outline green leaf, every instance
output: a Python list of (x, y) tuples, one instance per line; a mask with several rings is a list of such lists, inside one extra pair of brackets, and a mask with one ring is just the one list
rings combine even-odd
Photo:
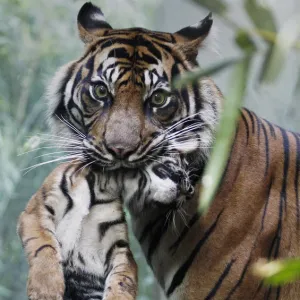
[(270, 9), (265, 5), (261, 5), (261, 1), (253, 0), (245, 0), (244, 3), (245, 8), (250, 18), (255, 25), (258, 29), (265, 30), (273, 32), (276, 32), (276, 26), (274, 17)]
[(184, 73), (182, 76), (175, 78), (172, 84), (173, 88), (179, 89), (184, 86), (191, 84), (198, 80), (200, 78), (205, 76), (209, 76), (222, 70), (236, 63), (242, 59), (230, 59), (214, 64), (208, 68), (204, 69), (197, 69), (191, 72)]
[(270, 285), (275, 285), (275, 286), (284, 284), (292, 282), (300, 279), (300, 258), (294, 258), (296, 259), (277, 260), (269, 262), (263, 261), (259, 261), (254, 265), (253, 269), (253, 273), (263, 279), (265, 284)]
[(267, 83), (271, 83), (276, 80), (278, 76), (283, 68), (286, 60), (291, 49), (294, 45), (297, 40), (300, 33), (300, 22), (299, 20), (300, 16), (296, 14), (296, 16), (288, 20), (283, 26), (280, 30), (277, 36), (274, 46), (270, 48), (266, 56), (261, 73), (260, 77), (262, 82)]
[(201, 183), (202, 187), (199, 200), (199, 211), (204, 214), (208, 209), (212, 200), (213, 200), (226, 165), (232, 144), (236, 127), (236, 123), (239, 115), (239, 110), (242, 100), (244, 97), (247, 80), (250, 66), (251, 56), (247, 56), (235, 66), (232, 78), (230, 91), (224, 102), (224, 107), (216, 135), (216, 140)]
[(193, 2), (200, 5), (205, 7), (206, 8), (210, 11), (220, 15), (222, 15), (226, 13), (228, 9), (226, 3), (225, 5), (224, 1), (218, 0), (192, 0), (192, 2)]
[[(247, 12), (251, 20), (258, 30), (270, 32), (275, 33), (276, 31), (276, 25), (274, 17), (270, 8), (266, 4), (262, 5), (260, 1), (254, 0), (244, 0), (244, 5)], [(265, 76), (266, 78), (265, 71), (266, 67), (270, 64), (270, 55), (273, 51), (273, 45), (270, 41), (265, 39), (269, 45), (262, 66), (260, 74), (260, 81), (264, 81)], [(263, 35), (259, 35), (263, 37)]]
[(240, 49), (247, 53), (255, 52), (257, 49), (257, 48), (253, 40), (249, 34), (249, 33), (243, 30), (238, 30), (236, 34), (235, 40)]

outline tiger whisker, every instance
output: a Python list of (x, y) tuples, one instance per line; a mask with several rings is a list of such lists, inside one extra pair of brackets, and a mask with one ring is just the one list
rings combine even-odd
[(64, 143), (62, 142), (72, 144), (77, 144), (79, 145), (83, 143), (80, 141), (74, 141), (57, 138), (55, 140), (54, 137), (51, 141), (51, 139), (41, 138), (39, 138), (41, 142), (45, 143), (46, 142), (54, 142), (55, 144), (60, 143)]
[(97, 161), (97, 160), (98, 159), (94, 160), (88, 163), (83, 165), (77, 172), (76, 170), (76, 174), (80, 172), (81, 171), (82, 173), (84, 169), (88, 166), (92, 164)]
[(16, 156), (22, 156), (22, 155), (30, 153), (36, 151), (43, 149), (59, 149), (61, 148), (66, 149), (79, 150), (83, 149), (82, 150), (86, 149), (85, 147), (81, 147), (81, 148), (69, 146), (68, 147), (56, 146), (52, 145), (54, 146), (46, 146), (37, 148), (21, 153), (20, 153)]
[(57, 151), (50, 153), (43, 154), (38, 156), (34, 157), (35, 159), (38, 158), (46, 156), (54, 155), (55, 154), (66, 153), (70, 153), (75, 155), (76, 154), (82, 154), (82, 152), (77, 152), (73, 150), (74, 151), (68, 150), (70, 151)]
[(200, 114), (200, 112), (197, 112), (197, 113), (190, 115), (182, 119), (175, 123), (166, 130), (165, 129), (165, 133), (169, 132), (169, 131), (174, 129), (175, 128), (179, 125), (183, 123), (183, 122), (187, 122), (188, 121), (192, 118)]
[[(34, 135), (44, 139), (48, 139), (52, 138), (56, 140), (58, 139), (62, 140), (66, 140), (71, 141), (75, 143), (79, 143), (81, 142), (75, 139), (71, 139), (69, 136), (65, 136), (61, 135), (61, 136), (49, 134), (44, 133), (42, 134), (38, 134)], [(27, 136), (30, 137), (35, 137), (33, 136)]]
[(87, 137), (77, 128), (69, 122), (62, 116), (61, 115), (61, 119), (56, 113), (57, 118), (66, 125), (70, 128), (74, 130), (80, 137), (85, 138)]
[(65, 122), (65, 124), (71, 128), (74, 128), (72, 129), (76, 132), (75, 135), (84, 139), (85, 137), (86, 139), (86, 135), (83, 133), (77, 128), (62, 116), (62, 117)]
[(24, 174), (24, 175), (31, 171), (32, 170), (43, 165), (49, 164), (49, 163), (61, 161), (65, 160), (69, 160), (72, 161), (75, 157), (75, 159), (84, 158), (77, 155), (66, 155), (68, 156), (64, 156), (48, 161), (39, 163), (32, 166), (26, 168), (21, 171), (27, 171)]

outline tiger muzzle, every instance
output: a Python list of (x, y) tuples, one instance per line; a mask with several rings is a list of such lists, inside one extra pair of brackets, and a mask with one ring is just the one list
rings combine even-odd
[(105, 133), (104, 138), (105, 145), (108, 151), (117, 159), (125, 159), (131, 155), (139, 146), (141, 141), (140, 132), (140, 123), (137, 118), (132, 117), (128, 116), (122, 116), (110, 118), (110, 120), (107, 124)]

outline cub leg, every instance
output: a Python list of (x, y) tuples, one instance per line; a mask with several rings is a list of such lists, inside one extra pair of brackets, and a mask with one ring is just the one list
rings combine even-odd
[(61, 212), (59, 210), (62, 201), (64, 197), (56, 192), (61, 181), (63, 175), (67, 168), (67, 165), (62, 165), (49, 175), (42, 186), (30, 200), (25, 210), (20, 215), (18, 223), (18, 233), (21, 239), (29, 265), (29, 271), (27, 285), (27, 292), (30, 300), (62, 300), (63, 298), (65, 287), (60, 246), (55, 236), (55, 224)]
[(108, 262), (107, 268), (108, 270), (108, 274), (106, 278), (104, 295), (103, 296), (103, 300), (110, 300), (117, 299), (128, 300), (132, 300), (136, 299), (137, 293), (138, 282), (137, 281), (137, 266), (130, 250), (127, 242), (122, 242), (118, 241), (111, 249), (111, 253), (107, 255), (112, 262)]

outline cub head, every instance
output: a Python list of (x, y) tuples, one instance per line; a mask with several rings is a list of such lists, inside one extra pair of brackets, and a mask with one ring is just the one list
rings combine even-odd
[(69, 149), (77, 149), (80, 157), (91, 164), (110, 169), (122, 167), (133, 168), (152, 160), (159, 156), (171, 156), (175, 152), (189, 155), (198, 161), (206, 159), (213, 141), (215, 129), (218, 119), (221, 95), (216, 87), (210, 79), (204, 78), (197, 83), (178, 89), (172, 89), (172, 80), (197, 66), (196, 58), (203, 41), (209, 33), (213, 22), (210, 14), (196, 25), (184, 28), (174, 33), (166, 33), (147, 30), (142, 28), (114, 29), (106, 22), (101, 9), (87, 2), (78, 13), (78, 29), (80, 38), (87, 45), (83, 57), (62, 67), (55, 76), (48, 90), (49, 113), (51, 129), (58, 135), (65, 137)]

